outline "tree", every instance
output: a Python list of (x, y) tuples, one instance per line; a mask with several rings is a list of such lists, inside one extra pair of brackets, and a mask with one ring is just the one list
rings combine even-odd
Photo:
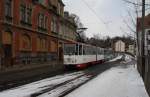
[[(124, 23), (127, 27), (130, 32), (131, 33), (127, 33), (123, 28), (120, 28), (122, 32), (123, 31), (125, 33), (127, 34), (125, 35), (132, 37), (135, 41), (135, 46), (137, 46), (137, 53), (139, 53), (139, 49), (138, 38), (138, 34), (136, 30), (137, 25), (136, 21), (137, 23), (137, 18), (141, 15), (142, 11), (141, 9), (142, 7), (142, 2), (141, 2), (138, 0), (122, 0), (125, 2), (133, 8), (133, 10), (129, 9), (131, 10), (127, 10), (128, 15), (129, 19), (127, 19), (123, 18), (123, 21)], [(150, 9), (150, 4), (146, 3), (145, 6), (146, 4), (146, 11), (149, 11)]]
[(74, 21), (77, 27), (77, 31), (78, 37), (77, 37), (79, 42), (85, 42), (87, 38), (85, 32), (85, 30), (88, 28), (85, 28), (80, 19), (79, 16), (78, 16), (75, 14), (71, 14), (71, 17), (75, 18), (74, 19)]

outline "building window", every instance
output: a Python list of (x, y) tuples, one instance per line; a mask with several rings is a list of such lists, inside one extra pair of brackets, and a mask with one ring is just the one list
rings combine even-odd
[(25, 21), (26, 19), (26, 9), (25, 5), (21, 5), (21, 14), (20, 12), (21, 16), (21, 21)]
[(5, 15), (6, 19), (8, 22), (12, 22), (12, 0), (5, 0)]
[(147, 44), (150, 45), (150, 40), (147, 40)]
[(26, 7), (26, 5), (22, 4), (20, 9), (21, 23), (28, 26), (31, 26), (31, 23), (32, 19), (31, 21), (32, 15), (32, 8), (30, 7)]
[(57, 23), (56, 18), (52, 18), (51, 25), (51, 31), (55, 33), (57, 32)]
[(41, 41), (41, 47), (42, 51), (46, 51), (47, 49), (46, 43), (46, 39), (44, 38), (42, 38)]
[(54, 24), (54, 20), (52, 18), (51, 25), (51, 30), (53, 33), (54, 28), (53, 30)]
[(45, 15), (44, 20), (44, 27), (46, 30), (47, 26), (47, 17)]
[(38, 37), (37, 42), (37, 47), (38, 51), (47, 51), (47, 46), (46, 39), (44, 38)]
[(58, 3), (57, 7), (58, 5), (58, 14), (62, 15), (61, 14), (61, 10), (60, 3)]
[(3, 41), (2, 40), (3, 44), (12, 44), (12, 36), (11, 32), (6, 32), (4, 33), (3, 34), (2, 39)]
[(63, 33), (63, 24), (60, 23), (59, 26), (59, 35), (61, 35), (62, 37)]
[(148, 55), (150, 55), (150, 50), (148, 50)]
[(12, 0), (5, 0), (5, 16), (7, 16), (12, 17)]
[(42, 31), (42, 32), (47, 30), (47, 16), (43, 16), (45, 15), (41, 13), (39, 13), (38, 18), (38, 30), (41, 31)]
[(31, 8), (27, 8), (27, 16), (26, 14), (27, 18), (27, 23), (31, 24), (32, 11), (32, 9)]
[(39, 52), (41, 48), (40, 45), (41, 38), (39, 36), (37, 39), (37, 49)]
[(148, 30), (148, 35), (150, 35), (150, 30)]
[(25, 50), (31, 50), (32, 45), (31, 44), (31, 40), (30, 36), (29, 36), (25, 34), (25, 35), (22, 36), (22, 49)]
[(38, 26), (42, 28), (44, 28), (44, 15), (40, 13), (38, 19)]
[(57, 52), (57, 42), (52, 40), (50, 44), (51, 44), (50, 48), (51, 46), (51, 52)]

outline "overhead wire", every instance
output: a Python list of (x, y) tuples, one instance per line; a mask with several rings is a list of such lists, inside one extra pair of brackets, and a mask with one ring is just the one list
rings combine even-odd
[[(101, 17), (98, 16), (98, 14), (95, 12), (95, 10), (89, 6), (89, 4), (85, 0), (81, 0), (87, 7), (95, 15), (100, 22), (98, 22), (100, 25), (101, 23), (105, 25), (106, 28), (106, 30), (111, 31), (111, 32), (114, 32), (109, 28), (108, 23), (104, 21)], [(102, 22), (100, 23), (100, 22)]]

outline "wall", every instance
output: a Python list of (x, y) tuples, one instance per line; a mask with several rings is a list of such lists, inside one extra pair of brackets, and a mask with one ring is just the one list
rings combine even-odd
[(119, 42), (118, 40), (115, 44), (115, 51), (124, 52), (125, 52), (125, 43), (119, 40)]

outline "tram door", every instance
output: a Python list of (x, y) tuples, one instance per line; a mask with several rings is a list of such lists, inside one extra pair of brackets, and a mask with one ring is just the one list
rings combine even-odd
[(2, 64), (8, 66), (12, 65), (11, 59), (12, 55), (12, 46), (7, 44), (3, 46), (4, 52), (4, 64)]
[(63, 61), (63, 47), (61, 43), (59, 45), (59, 60), (62, 61)]

